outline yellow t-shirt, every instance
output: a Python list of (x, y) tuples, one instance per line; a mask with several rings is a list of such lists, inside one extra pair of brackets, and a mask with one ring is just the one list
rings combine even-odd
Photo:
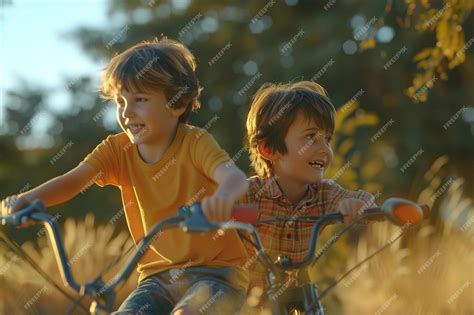
[[(153, 226), (164, 219), (176, 215), (180, 206), (200, 201), (204, 196), (211, 195), (218, 186), (211, 178), (217, 166), (229, 160), (228, 155), (205, 130), (185, 124), (179, 124), (175, 138), (170, 146), (158, 162), (149, 164), (145, 163), (139, 155), (137, 146), (132, 144), (125, 133), (109, 136), (90, 154), (82, 161), (91, 164), (98, 173), (93, 179), (99, 186), (114, 185), (120, 188), (128, 226), (136, 245)], [(246, 288), (249, 281), (247, 273), (242, 267), (247, 258), (245, 247), (235, 231), (228, 231), (222, 236), (217, 237), (215, 232), (200, 234), (188, 234), (176, 228), (157, 234), (156, 239), (146, 252), (138, 265), (141, 280), (153, 274), (173, 268), (196, 266), (221, 267), (235, 267), (238, 284)]]

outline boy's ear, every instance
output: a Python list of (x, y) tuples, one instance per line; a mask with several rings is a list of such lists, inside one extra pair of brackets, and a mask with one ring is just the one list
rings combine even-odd
[(274, 153), (272, 149), (268, 146), (264, 144), (259, 144), (257, 147), (258, 150), (260, 155), (266, 160), (270, 161), (273, 160)]

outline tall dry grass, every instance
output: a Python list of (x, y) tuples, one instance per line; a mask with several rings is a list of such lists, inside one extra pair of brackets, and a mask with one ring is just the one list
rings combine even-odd
[[(115, 233), (113, 224), (101, 225), (96, 225), (93, 214), (88, 214), (84, 221), (79, 222), (69, 218), (65, 221), (61, 235), (64, 241), (64, 246), (69, 258), (72, 272), (77, 282), (82, 284), (95, 278), (100, 271), (112, 260), (124, 250), (130, 247), (132, 242), (127, 231)], [(14, 254), (2, 251), (0, 255), (0, 266), (1, 270), (0, 277), (0, 314), (64, 314), (71, 302), (53, 287), (46, 283), (40, 275), (21, 259)], [(62, 284), (51, 246), (45, 234), (40, 232), (41, 237), (36, 244), (26, 242), (22, 247), (56, 282)], [(117, 294), (117, 306), (137, 285), (137, 273), (135, 272), (119, 290)], [(113, 277), (119, 270), (119, 265), (108, 271), (104, 278), (105, 282)], [(84, 314), (84, 311), (76, 310), (73, 314)], [(88, 309), (89, 305), (86, 299), (84, 304)], [(76, 296), (73, 291), (69, 290), (70, 293)]]
[[(463, 179), (443, 176), (441, 170), (448, 162), (446, 157), (440, 157), (425, 175), (427, 186), (419, 195), (418, 202), (428, 204), (432, 207), (433, 217), (438, 218), (431, 224), (427, 222), (407, 233), (402, 242), (398, 241), (393, 243), (390, 248), (377, 256), (350, 276), (335, 289), (334, 293), (341, 302), (343, 314), (425, 314), (429, 315), (446, 314), (474, 314), (474, 208), (471, 197), (466, 195), (463, 188)], [(347, 266), (351, 266), (391, 240), (401, 229), (387, 223), (371, 225), (359, 240), (357, 246), (351, 253)]]

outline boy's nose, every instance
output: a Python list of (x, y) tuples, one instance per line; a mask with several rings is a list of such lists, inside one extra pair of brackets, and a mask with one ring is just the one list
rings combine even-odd
[(122, 113), (122, 117), (124, 118), (128, 118), (133, 116), (134, 112), (133, 111), (133, 107), (131, 103), (127, 102), (126, 102), (123, 109)]
[(328, 158), (329, 157), (332, 155), (332, 149), (329, 143), (324, 143), (319, 146), (318, 150), (321, 154), (325, 154)]

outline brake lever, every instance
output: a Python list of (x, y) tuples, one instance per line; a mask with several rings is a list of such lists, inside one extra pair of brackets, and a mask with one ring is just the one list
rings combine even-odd
[(31, 219), (31, 215), (38, 212), (43, 212), (45, 209), (44, 203), (39, 200), (34, 200), (25, 208), (9, 215), (1, 217), (1, 224), (4, 225), (18, 226), (27, 223)]
[(195, 203), (190, 207), (186, 206), (180, 207), (178, 214), (184, 216), (185, 220), (179, 223), (179, 227), (183, 229), (184, 232), (209, 232), (215, 230), (219, 228), (219, 226), (213, 223), (209, 222), (204, 214), (200, 203)]

